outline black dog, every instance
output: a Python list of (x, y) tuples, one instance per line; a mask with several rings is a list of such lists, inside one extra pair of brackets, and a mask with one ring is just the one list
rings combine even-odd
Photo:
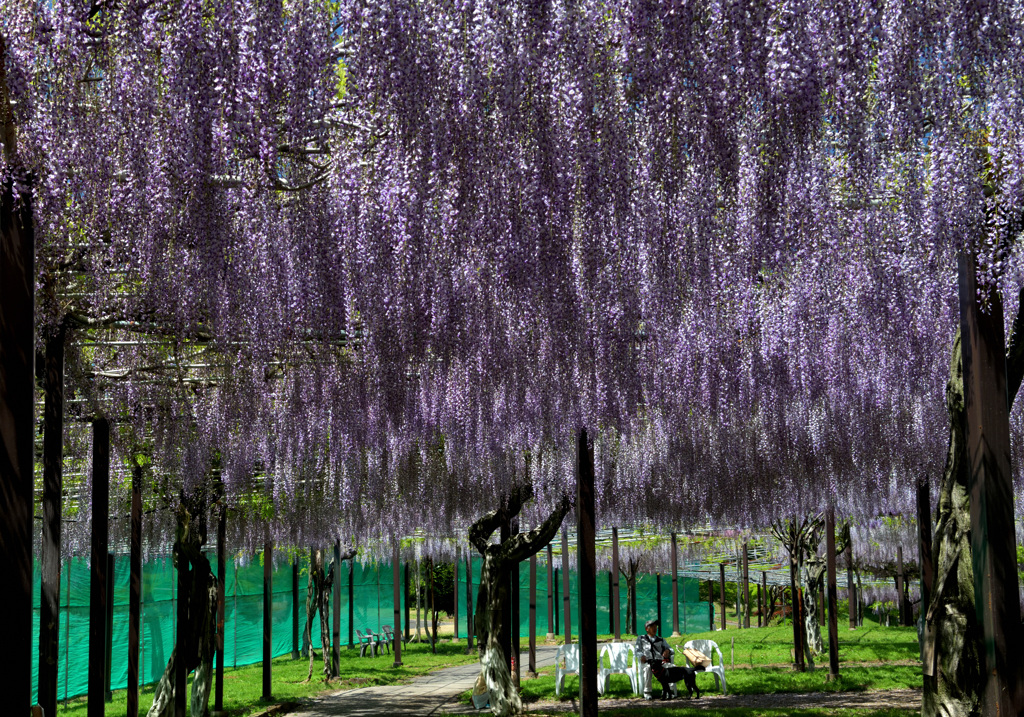
[(666, 668), (661, 660), (651, 660), (652, 673), (661, 684), (663, 689), (663, 698), (670, 699), (671, 693), (669, 686), (672, 683), (684, 682), (688, 691), (688, 697), (692, 697), (695, 691), (698, 699), (702, 695), (696, 684), (695, 675), (697, 670), (689, 667), (674, 665)]

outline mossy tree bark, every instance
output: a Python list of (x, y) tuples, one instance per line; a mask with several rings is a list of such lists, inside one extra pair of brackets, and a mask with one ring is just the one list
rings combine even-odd
[(176, 647), (172, 652), (164, 672), (157, 686), (148, 717), (171, 717), (174, 711), (175, 676), (179, 659), (184, 659), (187, 672), (195, 671), (191, 692), (190, 711), (191, 717), (204, 717), (207, 711), (213, 676), (213, 662), (217, 641), (217, 581), (209, 562), (202, 551), (206, 541), (206, 501), (201, 491), (193, 496), (182, 496), (177, 515), (177, 533), (173, 550), (174, 562), (177, 569), (184, 572), (184, 583), (188, 589), (178, 597), (187, 601), (187, 621), (178, 627), (185, 631), (185, 655), (179, 655)]
[[(330, 612), (331, 592), (334, 582), (334, 571), (342, 569), (331, 560), (329, 568), (325, 568), (325, 558), (327, 551), (311, 548), (309, 575), (307, 587), (306, 620), (304, 634), (304, 643), (309, 646), (309, 670), (306, 682), (311, 681), (315, 656), (311, 638), (311, 632), (313, 621), (319, 611), (320, 619), (322, 653), (324, 665), (323, 671), (325, 682), (338, 675), (332, 674), (331, 663), (331, 639)], [(343, 546), (339, 557), (340, 561), (352, 559), (358, 553), (354, 547)]]
[[(983, 683), (980, 646), (983, 635), (976, 614), (971, 546), (970, 478), (967, 454), (966, 418), (960, 330), (953, 341), (949, 382), (946, 387), (946, 404), (950, 422), (947, 456), (940, 489), (936, 526), (932, 544), (932, 559), (935, 571), (934, 587), (924, 620), (924, 695), (922, 713), (924, 717), (964, 717), (980, 714)], [(1006, 365), (1007, 401), (1011, 409), (1024, 377), (1024, 289), (1019, 296), (1020, 303), (1007, 349)]]
[(535, 554), (554, 537), (570, 507), (567, 495), (542, 525), (527, 533), (518, 533), (501, 543), (489, 543), (490, 536), (502, 525), (507, 525), (511, 518), (519, 513), (523, 504), (532, 497), (532, 488), (527, 487), (514, 490), (499, 509), (485, 514), (469, 528), (469, 540), (483, 557), (474, 624), (481, 661), (481, 671), (490, 693), (492, 713), (501, 717), (522, 713), (522, 703), (508, 667), (507, 658), (502, 647), (504, 635), (502, 616), (509, 599), (508, 588), (508, 576), (513, 566)]

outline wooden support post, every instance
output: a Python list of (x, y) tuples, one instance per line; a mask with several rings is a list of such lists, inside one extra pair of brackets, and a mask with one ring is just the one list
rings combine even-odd
[(619, 585), (619, 566), (618, 543), (618, 527), (612, 527), (612, 559), (611, 582), (612, 591), (611, 600), (612, 614), (611, 618), (613, 627), (613, 639), (616, 643), (621, 640), (620, 596)]
[(558, 632), (554, 615), (556, 606), (555, 603), (555, 582), (553, 572), (554, 568), (553, 553), (553, 548), (550, 542), (547, 546), (547, 626), (546, 640), (554, 640), (555, 636)]
[(676, 637), (680, 636), (679, 627), (679, 606), (678, 583), (678, 557), (677, 534), (673, 531), (670, 535), (671, 541), (671, 565), (672, 575), (671, 579), (672, 589), (672, 636)]
[(113, 553), (108, 552), (106, 576), (107, 586), (106, 592), (107, 598), (105, 620), (105, 652), (104, 679), (104, 702), (112, 702), (111, 677), (113, 626), (114, 586), (114, 577), (115, 561)]
[(405, 628), (405, 640), (408, 641), (411, 637), (410, 606), (410, 571), (408, 561), (404, 562), (404, 586), (405, 604), (404, 608)]
[[(393, 537), (393, 614), (394, 624), (392, 649), (394, 657), (393, 667), (397, 668), (403, 665), (401, 658), (402, 639), (401, 626), (401, 574), (399, 550), (400, 539), (397, 535)], [(456, 579), (455, 584), (455, 595), (458, 595), (458, 586), (457, 573), (459, 561), (458, 552), (455, 564)]]
[(109, 422), (104, 418), (98, 418), (93, 421), (92, 527), (89, 650), (88, 679), (88, 717), (103, 717), (106, 687), (105, 682), (106, 654), (106, 604), (110, 597), (107, 593), (109, 490)]
[(132, 472), (131, 520), (130, 533), (129, 621), (128, 656), (128, 676), (126, 689), (127, 717), (137, 717), (138, 711), (141, 602), (141, 574), (142, 570), (141, 553), (142, 508), (141, 493), (143, 471), (141, 466), (135, 465)]
[[(514, 682), (517, 687), (521, 684), (521, 637), (520, 594), (520, 570), (519, 563), (515, 563), (510, 571), (510, 638), (511, 656), (514, 660), (514, 668), (511, 672)], [(511, 535), (519, 535), (519, 517), (514, 517), (511, 522)]]
[(466, 561), (466, 603), (467, 625), (467, 655), (473, 649), (473, 640), (475, 636), (475, 631), (472, 595), (473, 590), (471, 553), (467, 550)]
[(218, 512), (217, 543), (217, 645), (214, 708), (215, 713), (223, 713), (224, 668), (225, 660), (225, 628), (226, 566), (226, 503), (222, 502)]
[(65, 331), (62, 325), (55, 335), (46, 340), (44, 376), (43, 498), (42, 507), (41, 573), (37, 701), (47, 715), (55, 715), (57, 703), (57, 666), (59, 647), (59, 609), (61, 546), (64, 372)]
[(761, 606), (762, 604), (763, 617), (761, 622), (761, 626), (768, 627), (771, 615), (767, 614), (767, 608), (769, 601), (769, 595), (767, 585), (767, 572), (762, 570), (762, 576), (761, 591), (762, 599)]
[[(184, 559), (179, 559), (176, 577), (177, 595), (175, 629), (175, 648), (180, 656), (185, 653), (187, 641), (187, 630), (188, 608), (187, 602), (188, 588), (188, 561)], [(188, 672), (185, 660), (177, 660), (175, 664), (175, 674), (174, 713), (175, 717), (185, 717), (188, 713), (187, 677)], [(175, 597), (172, 592), (172, 602)]]
[[(341, 575), (343, 568), (340, 547), (340, 539), (336, 539), (334, 548), (334, 562), (335, 566), (334, 583), (332, 587), (334, 607), (332, 619), (332, 675), (337, 676), (340, 662), (341, 622)], [(347, 599), (348, 625), (348, 650), (356, 647), (354, 636), (354, 557), (348, 562)]]
[(299, 644), (299, 567), (297, 558), (293, 558), (292, 565), (292, 642), (293, 646), (292, 653), (292, 659), (296, 660), (300, 659)]
[(551, 588), (553, 592), (554, 604), (554, 634), (557, 635), (561, 634), (560, 625), (560, 604), (558, 592), (559, 580), (559, 568), (554, 568), (554, 579)]
[(456, 545), (455, 561), (453, 566), (454, 584), (453, 598), (454, 616), (454, 639), (458, 640), (459, 636), (459, 569), (461, 561), (461, 546)]
[(536, 676), (536, 645), (537, 623), (537, 559), (535, 554), (530, 556), (529, 567), (529, 633), (528, 637), (529, 643), (528, 677), (532, 678)]
[(839, 675), (838, 635), (837, 602), (836, 548), (835, 543), (835, 515), (834, 508), (830, 505), (826, 513), (826, 569), (828, 610), (829, 668), (829, 680), (836, 680)]
[[(32, 588), (33, 573), (32, 540), (34, 505), (34, 367), (35, 351), (34, 340), (35, 252), (32, 207), (32, 188), (28, 182), (23, 183), (20, 197), (14, 197), (13, 182), (8, 178), (0, 189), (0, 516), (0, 575), (4, 575), (5, 589), (0, 592), (0, 611), (4, 616), (0, 630), (0, 643), (13, 659), (0, 673), (0, 692), (4, 695), (5, 711), (13, 715), (29, 714), (32, 686)], [(0, 81), (6, 84), (4, 39), (0, 34)], [(98, 714), (102, 714), (103, 702), (99, 699)]]
[(614, 634), (615, 628), (613, 601), (614, 601), (613, 574), (610, 569), (608, 572), (608, 591), (607, 595), (608, 601), (608, 630), (609, 634)]
[(750, 628), (750, 614), (751, 608), (749, 582), (748, 543), (744, 541), (743, 546), (742, 564), (743, 578), (743, 592), (744, 598), (743, 621), (743, 628)]
[(848, 606), (849, 618), (849, 629), (854, 630), (857, 626), (858, 602), (857, 590), (854, 582), (853, 569), (852, 549), (848, 548), (847, 553)]
[(726, 630), (726, 611), (725, 588), (725, 563), (720, 563), (720, 591), (721, 605), (720, 626), (722, 630)]
[(581, 429), (578, 440), (577, 493), (576, 509), (577, 517), (577, 559), (579, 626), (580, 662), (579, 682), (580, 686), (579, 709), (580, 717), (596, 717), (598, 711), (597, 668), (596, 571), (595, 540), (595, 507), (594, 486), (595, 482), (593, 448), (590, 443), (585, 429)]
[(572, 643), (571, 609), (570, 592), (569, 556), (567, 528), (562, 528), (562, 561), (563, 615), (565, 642), (567, 645)]
[(708, 592), (709, 614), (709, 631), (714, 631), (714, 614), (715, 610), (714, 605), (714, 581), (710, 579), (708, 581)]
[(799, 672), (807, 671), (804, 656), (804, 630), (801, 605), (802, 601), (797, 582), (796, 564), (792, 559), (790, 563), (791, 599), (791, 616), (794, 633), (794, 651), (795, 669)]
[(899, 625), (904, 626), (906, 623), (904, 612), (905, 601), (904, 597), (905, 587), (904, 569), (902, 551), (902, 546), (897, 546), (897, 573), (895, 578), (897, 595), (897, 610), (898, 614), (897, 619)]
[[(662, 602), (661, 579), (661, 574), (656, 572), (656, 595), (657, 609), (656, 613), (660, 631), (662, 627)], [(635, 624), (634, 626), (638, 634), (640, 633), (639, 626)]]
[(982, 661), (983, 715), (1006, 715), (1016, 713), (1016, 704), (1024, 700), (1020, 674), (1021, 624), (1017, 573), (1009, 414), (1006, 380), (1004, 321), (1002, 302), (998, 290), (987, 290), (988, 310), (979, 309), (974, 256), (959, 255), (959, 285), (963, 382), (966, 420), (967, 462), (970, 472), (971, 543), (976, 611), (983, 637), (979, 645)]
[(755, 583), (755, 588), (757, 599), (757, 613), (758, 611), (757, 625), (759, 628), (763, 626), (764, 611), (763, 604), (763, 595), (761, 589), (760, 583)]
[(262, 692), (262, 699), (269, 702), (272, 698), (272, 603), (272, 554), (273, 550), (269, 527), (265, 531), (265, 537), (263, 557), (263, 611)]

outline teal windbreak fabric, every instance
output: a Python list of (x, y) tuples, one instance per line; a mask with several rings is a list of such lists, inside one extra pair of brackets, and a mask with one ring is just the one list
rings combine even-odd
[[(59, 627), (58, 700), (87, 693), (90, 583), (90, 570), (84, 559), (72, 559), (62, 565)], [(228, 560), (225, 578), (225, 665), (230, 667), (256, 663), (262, 659), (263, 604), (263, 568), (260, 554), (245, 561)], [(150, 684), (159, 681), (174, 645), (177, 613), (176, 575), (169, 557), (144, 563), (142, 573), (140, 684)], [(391, 564), (365, 565), (355, 564), (352, 573), (354, 629), (380, 631), (381, 626), (394, 624), (393, 573)], [(112, 690), (122, 689), (127, 685), (129, 576), (129, 559), (127, 555), (115, 557), (111, 679)], [(293, 595), (292, 564), (277, 566), (272, 577), (272, 652), (275, 657), (291, 653), (293, 646)], [(708, 604), (697, 601), (698, 582), (693, 579), (680, 579), (680, 629), (682, 633), (706, 631), (709, 624)], [(637, 617), (640, 625), (657, 614), (656, 576), (642, 575), (637, 585)], [(519, 572), (519, 629), (524, 650), (529, 632), (529, 562), (523, 562)], [(546, 564), (537, 564), (537, 634), (542, 637), (554, 627), (548, 625)], [(349, 645), (349, 561), (341, 566), (341, 646)], [(598, 633), (609, 632), (608, 573), (599, 573), (597, 583)], [(467, 633), (465, 561), (458, 566), (459, 636), (464, 639)], [(299, 561), (300, 580), (298, 588), (300, 645), (304, 628), (308, 557)], [(671, 582), (668, 576), (661, 576), (663, 633), (671, 633)], [(570, 571), (570, 600), (573, 637), (579, 633), (576, 573)], [(37, 563), (34, 576), (33, 611), (34, 646), (38, 644), (40, 570)], [(564, 634), (562, 575), (558, 576), (558, 603), (560, 634)], [(480, 559), (472, 560), (474, 608), (480, 573)], [(624, 580), (620, 584), (621, 626), (625, 626), (626, 592)], [(311, 625), (313, 647), (320, 648), (320, 617)], [(33, 691), (37, 682), (38, 661), (32, 655)], [(210, 554), (211, 563), (216, 571), (216, 558)]]

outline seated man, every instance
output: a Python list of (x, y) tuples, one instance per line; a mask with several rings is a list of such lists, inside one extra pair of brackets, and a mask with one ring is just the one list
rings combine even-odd
[(643, 689), (644, 699), (649, 700), (653, 699), (652, 688), (652, 675), (657, 678), (662, 687), (661, 699), (672, 699), (670, 684), (684, 680), (691, 697), (695, 690), (699, 699), (701, 693), (696, 686), (694, 670), (683, 666), (674, 666), (667, 668), (664, 663), (671, 661), (671, 653), (668, 643), (657, 634), (658, 620), (652, 619), (645, 623), (645, 635), (638, 636), (636, 650), (641, 666), (641, 682)]

